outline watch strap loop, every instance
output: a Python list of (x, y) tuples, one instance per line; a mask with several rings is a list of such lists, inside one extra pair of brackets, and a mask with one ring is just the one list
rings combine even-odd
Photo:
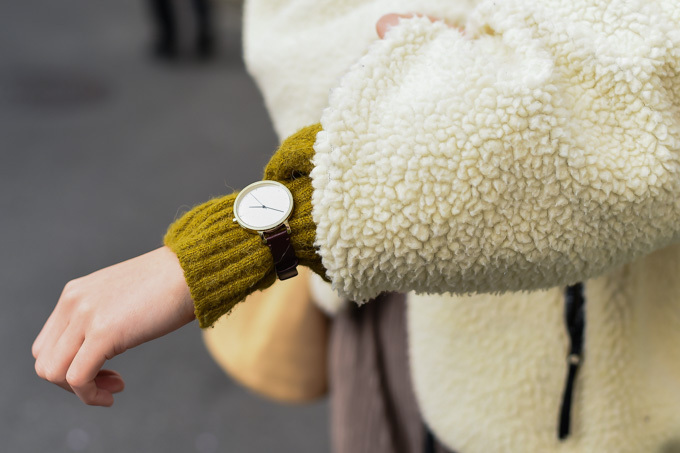
[(298, 275), (297, 268), (298, 260), (293, 247), (287, 225), (283, 224), (281, 228), (269, 233), (264, 233), (265, 242), (269, 247), (273, 257), (276, 271), (279, 280), (284, 280)]

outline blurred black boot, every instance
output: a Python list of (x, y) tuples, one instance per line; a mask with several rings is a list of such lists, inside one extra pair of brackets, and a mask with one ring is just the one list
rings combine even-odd
[(166, 60), (173, 60), (177, 58), (179, 54), (179, 49), (177, 32), (176, 17), (172, 3), (172, 0), (149, 0), (149, 4), (156, 28), (156, 39), (152, 50), (155, 57)]
[(196, 17), (196, 35), (195, 50), (198, 57), (202, 59), (210, 59), (215, 55), (216, 45), (214, 34), (212, 16), (212, 8), (209, 0), (194, 0), (192, 2)]

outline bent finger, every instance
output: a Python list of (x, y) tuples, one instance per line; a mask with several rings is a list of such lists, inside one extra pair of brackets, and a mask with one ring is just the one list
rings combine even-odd
[(66, 316), (62, 316), (61, 311), (57, 305), (50, 315), (37, 336), (32, 345), (32, 354), (35, 359), (37, 359), (43, 349), (49, 347), (56, 342), (66, 328), (69, 321)]
[(66, 374), (66, 380), (77, 396), (85, 403), (89, 405), (102, 406), (111, 406), (113, 403), (113, 396), (111, 391), (105, 387), (98, 387), (95, 379), (98, 375), (102, 366), (106, 362), (109, 349), (103, 342), (86, 338), (84, 342), (73, 360)]
[(66, 328), (71, 317), (68, 312), (73, 308), (74, 303), (78, 301), (78, 290), (77, 292), (75, 281), (70, 281), (65, 285), (53, 310), (34, 341), (32, 348), (33, 358), (37, 358), (43, 348), (58, 339)]
[(68, 391), (72, 391), (66, 380), (66, 374), (75, 356), (83, 343), (84, 339), (82, 332), (75, 328), (69, 328), (69, 323), (56, 341), (46, 344), (37, 356), (35, 366), (36, 373), (42, 378), (63, 388)]
[(118, 393), (124, 390), (125, 384), (120, 374), (112, 370), (101, 370), (95, 378), (95, 383), (97, 387), (108, 391), (113, 394)]

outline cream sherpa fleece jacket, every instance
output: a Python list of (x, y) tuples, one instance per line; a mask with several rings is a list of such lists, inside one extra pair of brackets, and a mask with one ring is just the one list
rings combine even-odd
[[(313, 200), (318, 248), (335, 289), (347, 298), (363, 302), (386, 290), (413, 291), (409, 304), (409, 333), (412, 373), (424, 418), (442, 442), (462, 453), (515, 452), (680, 452), (680, 245), (680, 76), (680, 3), (675, 0), (495, 0), (460, 2), (250, 0), (246, 8), (246, 59), (261, 87), (278, 132), (284, 136), (321, 116), (324, 131), (317, 136)], [(563, 321), (563, 285), (585, 281), (587, 308), (584, 360), (575, 385), (571, 436), (560, 443), (555, 432), (567, 365), (568, 340)], [(434, 15), (465, 26), (466, 33), (423, 19), (406, 20), (377, 41), (372, 26), (383, 13), (413, 11)]]

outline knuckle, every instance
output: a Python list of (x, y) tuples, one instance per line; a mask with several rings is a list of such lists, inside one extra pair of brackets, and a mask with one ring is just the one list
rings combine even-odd
[(81, 279), (76, 279), (70, 281), (66, 283), (63, 289), (60, 297), (60, 301), (69, 302), (75, 301), (79, 299), (82, 292), (82, 286)]
[(55, 383), (63, 382), (64, 378), (63, 373), (53, 367), (43, 367), (42, 373), (41, 377), (46, 380), (50, 382)]
[(35, 371), (38, 376), (44, 379), (45, 377), (45, 370), (44, 366), (40, 360), (36, 360), (36, 362), (34, 366)]
[(82, 300), (73, 301), (70, 312), (72, 318), (80, 319), (82, 323), (82, 321), (89, 318), (93, 311), (91, 304), (86, 301), (81, 299)]
[(87, 382), (83, 375), (78, 372), (78, 370), (69, 370), (66, 375), (66, 382), (73, 388), (80, 388), (84, 386)]
[(68, 296), (74, 293), (76, 289), (77, 285), (77, 280), (71, 280), (66, 283), (62, 291), (62, 295), (64, 296)]

